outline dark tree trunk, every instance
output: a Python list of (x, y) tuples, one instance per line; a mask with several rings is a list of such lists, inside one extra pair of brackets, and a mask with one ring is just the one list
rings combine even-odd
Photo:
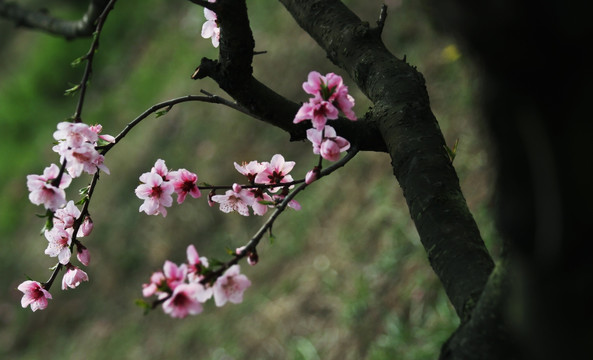
[[(507, 260), (500, 272), (501, 281), (490, 281), (486, 289), (498, 287), (498, 291), (485, 291), (473, 317), (472, 331), (459, 330), (442, 350), (446, 359), (510, 358), (502, 351), (492, 351), (495, 346), (513, 358), (532, 359), (593, 359), (592, 295), (593, 281), (589, 206), (593, 200), (591, 182), (593, 174), (593, 124), (590, 113), (592, 71), (584, 52), (590, 43), (592, 24), (584, 4), (573, 2), (538, 2), (496, 1), (466, 2), (458, 0), (451, 2), (432, 1), (432, 17), (444, 30), (456, 33), (481, 66), (486, 76), (484, 83), (484, 111), (495, 144), (498, 172), (497, 195), (498, 225), (505, 239)], [(504, 336), (484, 337), (494, 331)], [(477, 344), (470, 349), (474, 354), (468, 353), (468, 344)]]

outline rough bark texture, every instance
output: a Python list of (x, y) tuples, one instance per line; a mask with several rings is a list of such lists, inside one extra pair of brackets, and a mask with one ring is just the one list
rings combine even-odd
[(431, 109), (423, 77), (416, 69), (391, 54), (382, 43), (379, 31), (368, 26), (339, 1), (299, 1), (281, 0), (301, 27), (311, 35), (327, 53), (330, 60), (349, 73), (359, 87), (374, 104), (372, 112), (365, 122), (371, 126), (377, 126), (392, 160), (392, 167), (406, 198), (412, 216), (433, 268), (441, 280), (452, 303), (463, 321), (469, 318), (472, 308), (479, 296), (493, 267), (492, 261), (484, 245), (474, 220), (467, 207), (459, 186), (459, 181), (446, 152), (444, 139)]
[[(494, 266), (459, 187), (459, 181), (446, 152), (444, 139), (431, 109), (423, 78), (413, 67), (389, 53), (381, 41), (380, 32), (363, 22), (339, 1), (281, 1), (302, 28), (316, 40), (336, 65), (347, 71), (361, 89), (374, 104), (373, 110), (365, 116), (364, 121), (351, 122), (346, 120), (333, 122), (339, 134), (356, 143), (360, 150), (386, 151), (391, 155), (393, 170), (404, 192), (411, 213), (432, 266), (444, 285), (445, 290), (462, 321), (468, 320)], [(287, 130), (293, 139), (302, 139), (307, 126), (291, 124), (299, 105), (285, 99), (253, 78), (251, 66), (254, 44), (244, 1), (221, 1), (217, 2), (217, 14), (221, 29), (220, 55), (218, 61), (203, 59), (194, 78), (211, 77), (229, 94), (258, 118)]]
[[(336, 65), (347, 71), (361, 89), (374, 104), (373, 110), (365, 116), (364, 121), (350, 122), (346, 120), (338, 121), (335, 127), (340, 135), (357, 144), (361, 150), (387, 151), (391, 155), (394, 172), (403, 190), (422, 242), (426, 248), (431, 265), (441, 280), (453, 305), (463, 321), (467, 320), (493, 268), (493, 263), (484, 245), (472, 216), (469, 212), (459, 186), (459, 181), (446, 152), (444, 139), (430, 106), (422, 75), (411, 66), (388, 52), (381, 41), (380, 32), (363, 22), (339, 1), (286, 1), (281, 1), (302, 28), (316, 40)], [(196, 78), (210, 76), (228, 93), (257, 117), (289, 131), (293, 139), (303, 138), (306, 125), (295, 126), (292, 121), (300, 105), (286, 100), (253, 78), (251, 68), (254, 44), (244, 1), (218, 1), (217, 13), (221, 28), (220, 58), (216, 61), (203, 59)]]

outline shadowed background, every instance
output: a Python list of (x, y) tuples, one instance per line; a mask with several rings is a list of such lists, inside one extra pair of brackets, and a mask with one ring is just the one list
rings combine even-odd
[[(192, 103), (177, 105), (165, 117), (146, 119), (105, 157), (112, 175), (102, 175), (89, 209), (96, 225), (92, 235), (82, 240), (91, 252), (90, 281), (71, 291), (59, 290), (61, 274), (51, 290), (53, 297), (47, 309), (35, 313), (20, 307), (21, 293), (15, 288), (28, 277), (45, 282), (55, 261), (43, 254), (48, 242), (38, 233), (44, 222), (34, 215), (44, 211), (27, 201), (26, 174), (39, 174), (59, 157), (51, 149), (56, 124), (73, 114), (78, 98), (62, 96), (69, 83), (79, 83), (83, 67), (71, 68), (70, 63), (89, 49), (90, 39), (70, 41), (22, 29), (0, 19), (0, 271), (0, 357), (8, 359), (173, 359), (187, 357), (215, 359), (435, 359), (441, 346), (459, 322), (428, 262), (385, 154), (362, 153), (337, 173), (314, 184), (297, 198), (304, 209), (284, 212), (274, 227), (275, 242), (264, 239), (259, 248), (260, 262), (255, 268), (242, 263), (242, 271), (253, 281), (241, 304), (217, 308), (209, 301), (202, 314), (181, 320), (171, 319), (159, 309), (146, 315), (133, 302), (141, 296), (141, 285), (168, 259), (178, 263), (184, 261), (187, 244), (194, 244), (202, 256), (225, 259), (225, 249), (243, 245), (266, 219), (223, 213), (207, 205), (205, 198), (174, 204), (166, 218), (137, 212), (141, 202), (134, 194), (139, 174), (150, 170), (156, 159), (163, 158), (170, 169), (186, 168), (213, 185), (243, 181), (232, 162), (269, 160), (276, 152), (297, 163), (292, 176), (300, 179), (317, 161), (308, 142), (289, 143), (286, 133), (219, 105)], [(130, 121), (156, 102), (205, 90), (225, 96), (211, 80), (191, 81), (190, 77), (201, 57), (218, 57), (209, 40), (199, 37), (204, 14), (200, 7), (184, 2), (173, 4), (149, 0), (140, 5), (128, 2), (117, 3), (104, 28), (83, 113), (83, 122), (103, 125), (104, 133), (115, 135)], [(477, 112), (479, 75), (451, 39), (434, 32), (420, 6), (411, 1), (388, 1), (389, 13), (382, 37), (392, 52), (417, 67), (425, 76), (433, 110), (451, 147), (457, 138), (461, 141), (455, 163), (466, 198), (490, 250), (499, 253), (489, 209), (493, 177)], [(257, 51), (268, 51), (254, 58), (254, 76), (283, 95), (299, 102), (308, 100), (301, 86), (310, 70), (340, 73), (278, 3), (248, 2)], [(374, 25), (379, 13), (381, 1), (346, 1), (361, 18)], [(357, 103), (353, 110), (361, 117), (370, 104), (346, 76), (344, 79)], [(62, 0), (51, 11), (75, 19), (85, 10)], [(68, 188), (68, 198), (77, 200), (76, 190), (91, 181), (84, 175)], [(43, 6), (42, 2), (28, 1), (34, 8)]]

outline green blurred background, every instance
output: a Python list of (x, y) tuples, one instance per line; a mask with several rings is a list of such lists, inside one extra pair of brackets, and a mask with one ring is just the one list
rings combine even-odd
[[(170, 318), (159, 309), (146, 315), (133, 302), (141, 296), (141, 285), (168, 259), (178, 263), (184, 261), (187, 244), (195, 244), (201, 255), (224, 259), (226, 249), (243, 245), (265, 219), (226, 214), (208, 206), (204, 198), (172, 206), (166, 219), (137, 212), (141, 202), (133, 193), (140, 175), (162, 157), (171, 170), (184, 167), (198, 174), (200, 181), (225, 184), (241, 180), (232, 162), (269, 160), (276, 152), (297, 163), (292, 176), (302, 177), (316, 162), (308, 142), (289, 143), (288, 134), (221, 106), (198, 103), (178, 104), (165, 117), (147, 119), (105, 158), (112, 175), (102, 175), (90, 208), (96, 229), (84, 243), (91, 250), (90, 281), (73, 290), (61, 291), (55, 283), (48, 309), (34, 313), (20, 307), (21, 293), (15, 289), (27, 276), (45, 282), (55, 261), (43, 254), (47, 241), (39, 233), (43, 221), (34, 215), (43, 211), (27, 201), (26, 174), (39, 174), (59, 157), (51, 151), (55, 125), (73, 114), (78, 98), (63, 96), (64, 90), (80, 80), (83, 67), (71, 68), (71, 61), (87, 52), (91, 39), (69, 41), (20, 28), (0, 19), (0, 289), (0, 358), (5, 359), (420, 359), (437, 359), (440, 347), (459, 322), (428, 262), (385, 153), (361, 153), (340, 171), (308, 188), (298, 199), (304, 210), (285, 212), (274, 226), (275, 242), (263, 241), (259, 248), (260, 262), (255, 268), (242, 263), (242, 271), (253, 281), (242, 304), (217, 308), (209, 302), (201, 315), (180, 320)], [(211, 80), (194, 81), (189, 78), (202, 56), (218, 57), (209, 40), (200, 38), (203, 9), (188, 2), (145, 1), (139, 2), (120, 1), (106, 22), (82, 116), (86, 124), (102, 123), (105, 133), (116, 135), (131, 120), (154, 103), (187, 94), (198, 94), (200, 89), (224, 95)], [(488, 143), (479, 129), (478, 97), (479, 74), (453, 40), (434, 31), (417, 1), (392, 1), (383, 36), (390, 51), (414, 64), (425, 75), (433, 108), (449, 145), (461, 139), (455, 163), (468, 201), (491, 251), (499, 252), (489, 208), (493, 175), (486, 152)], [(254, 57), (255, 76), (283, 95), (300, 102), (308, 98), (300, 87), (310, 70), (342, 74), (357, 102), (354, 110), (362, 117), (370, 104), (345, 74), (331, 64), (309, 36), (301, 31), (282, 6), (276, 2), (247, 1), (257, 49), (268, 53)], [(374, 25), (380, 10), (381, 1), (346, 1), (361, 18)], [(75, 19), (85, 10), (84, 2), (54, 1), (51, 12)], [(70, 199), (91, 179), (85, 175), (69, 188)], [(36, 8), (48, 5), (42, 1), (21, 1)]]

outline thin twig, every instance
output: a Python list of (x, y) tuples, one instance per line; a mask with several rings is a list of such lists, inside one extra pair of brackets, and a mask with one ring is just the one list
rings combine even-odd
[[(75, 245), (78, 241), (76, 238), (79, 230), (86, 216), (89, 215), (88, 209), (94, 190), (99, 178), (100, 171), (97, 168), (97, 171), (94, 175), (90, 185), (89, 184), (89, 189), (85, 199), (83, 207), (79, 216), (75, 221), (73, 225), (72, 239), (69, 247), (72, 255), (74, 255), (73, 249)], [(63, 266), (61, 263), (57, 263), (50, 277), (47, 282), (45, 282), (43, 286), (46, 290), (50, 289), (58, 274), (61, 270)]]
[(37, 29), (55, 35), (62, 36), (68, 40), (80, 37), (86, 37), (92, 35), (95, 28), (95, 22), (103, 10), (104, 6), (107, 2), (104, 0), (90, 0), (88, 7), (84, 15), (78, 20), (72, 21), (59, 18), (50, 15), (47, 10), (33, 10), (25, 8), (15, 2), (7, 2), (0, 0), (0, 17), (13, 20), (17, 26), (21, 26), (32, 29)]
[(380, 36), (382, 33), (385, 23), (387, 16), (387, 5), (385, 4), (384, 3), (381, 7), (379, 18), (377, 21), (377, 30)]
[[(206, 275), (200, 282), (200, 283), (204, 285), (212, 283), (226, 271), (230, 267), (238, 263), (238, 261), (248, 255), (249, 253), (254, 252), (261, 239), (272, 227), (275, 221), (297, 194), (304, 190), (309, 184), (302, 183), (285, 197), (266, 221), (244, 247), (242, 251), (238, 254), (235, 254), (231, 260), (226, 263), (222, 264), (220, 268)], [(318, 180), (322, 177), (329, 175), (346, 164), (358, 153), (358, 149), (353, 146), (348, 152), (346, 156), (334, 164), (323, 170), (319, 174)]]
[(180, 103), (194, 101), (220, 104), (224, 105), (246, 114), (250, 115), (249, 111), (235, 103), (218, 96), (210, 94), (203, 90), (202, 92), (209, 95), (205, 96), (195, 95), (188, 95), (181, 97), (172, 99), (153, 105), (129, 123), (126, 126), (115, 138), (114, 142), (97, 147), (98, 150), (101, 150), (101, 154), (104, 155), (114, 146), (126, 136), (129, 131), (150, 115), (164, 108), (168, 108), (167, 111), (175, 105)]
[(106, 6), (101, 14), (98, 18), (96, 27), (90, 49), (83, 57), (86, 62), (85, 68), (82, 79), (79, 85), (80, 93), (78, 103), (73, 118), (74, 122), (81, 122), (82, 109), (89, 79), (92, 72), (92, 67), (94, 56), (99, 46), (99, 39), (102, 28), (110, 11), (112, 10), (114, 5), (117, 0), (111, 0)]

